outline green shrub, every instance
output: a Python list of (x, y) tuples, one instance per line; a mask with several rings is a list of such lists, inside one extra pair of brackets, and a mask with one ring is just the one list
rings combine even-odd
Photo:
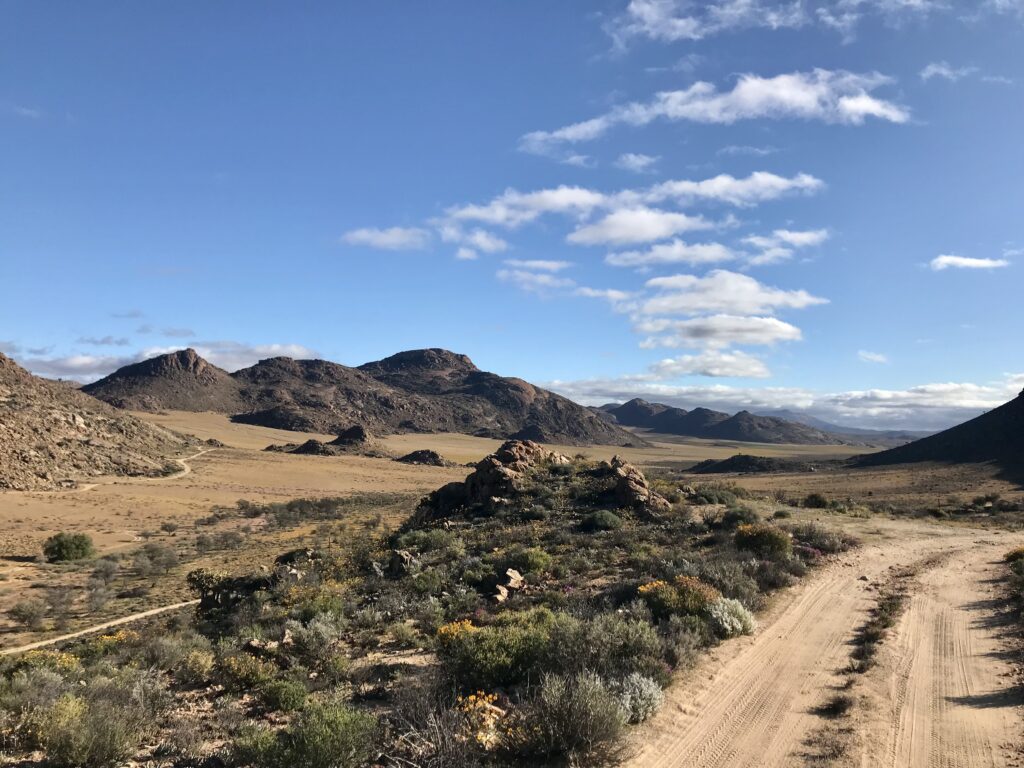
[(582, 529), (587, 532), (595, 532), (616, 530), (622, 527), (622, 521), (620, 517), (613, 513), (607, 510), (600, 510), (589, 515), (583, 520)]
[(37, 599), (30, 598), (16, 602), (7, 612), (11, 619), (31, 630), (37, 631), (42, 628), (47, 611), (46, 605), (41, 601)]
[(513, 568), (523, 574), (538, 574), (548, 571), (552, 563), (553, 557), (544, 550), (538, 547), (529, 547), (527, 548), (515, 548), (506, 553), (501, 564), (508, 568)]
[(270, 709), (286, 712), (296, 711), (303, 708), (308, 694), (306, 686), (299, 681), (278, 679), (265, 684), (260, 690), (261, 698)]
[(723, 528), (729, 529), (733, 529), (742, 524), (751, 524), (758, 523), (760, 519), (759, 515), (753, 510), (746, 507), (734, 507), (727, 510), (721, 518), (721, 524)]
[(604, 677), (616, 678), (638, 673), (650, 676), (664, 674), (661, 658), (661, 641), (655, 629), (648, 621), (616, 613), (601, 613), (591, 619), (581, 619), (564, 614), (557, 614), (551, 628), (548, 648), (540, 662), (546, 672), (573, 672), (592, 671)]
[(297, 765), (306, 768), (359, 768), (367, 764), (372, 757), (378, 724), (376, 718), (369, 714), (358, 711), (342, 701), (330, 701), (307, 706), (294, 724), (278, 734), (276, 742), (270, 751), (268, 766), (272, 768), (290, 768)]
[(1019, 561), (1024, 560), (1024, 547), (1018, 547), (1007, 552), (1004, 556), (1004, 561), (1011, 564)]
[(260, 688), (272, 680), (276, 671), (276, 667), (255, 657), (245, 653), (230, 653), (220, 657), (217, 661), (217, 671), (223, 685), (229, 690), (242, 692)]
[(830, 530), (814, 523), (804, 523), (786, 527), (799, 543), (823, 553), (832, 554), (843, 552), (857, 545), (857, 538), (838, 531)]
[(818, 492), (813, 492), (806, 495), (803, 500), (802, 504), (805, 508), (820, 509), (826, 509), (829, 505), (828, 499), (822, 494)]
[(684, 575), (676, 577), (671, 583), (659, 580), (641, 586), (638, 591), (639, 596), (646, 602), (655, 618), (666, 618), (672, 615), (700, 614), (721, 597), (719, 591), (709, 584), (694, 576)]
[(95, 555), (95, 550), (91, 538), (83, 533), (72, 533), (62, 532), (52, 536), (45, 541), (43, 547), (43, 554), (49, 562), (60, 562), (75, 561), (89, 558)]
[(626, 720), (622, 707), (600, 677), (592, 673), (580, 673), (572, 676), (550, 675), (546, 677), (536, 698), (528, 705), (522, 726), (510, 728), (506, 747), (519, 759), (553, 758), (563, 760), (570, 765), (602, 766), (615, 764), (625, 756), (624, 735)]
[(439, 655), (446, 670), (459, 688), (490, 690), (497, 687), (507, 687), (523, 681), (532, 673), (536, 674), (540, 663), (549, 648), (551, 630), (556, 616), (546, 608), (536, 610), (503, 614), (495, 624), (479, 628), (469, 626), (467, 621), (441, 627), (438, 631)]
[(734, 540), (738, 549), (751, 551), (761, 557), (778, 560), (788, 558), (792, 550), (792, 542), (789, 534), (779, 528), (766, 524), (740, 525), (736, 531)]

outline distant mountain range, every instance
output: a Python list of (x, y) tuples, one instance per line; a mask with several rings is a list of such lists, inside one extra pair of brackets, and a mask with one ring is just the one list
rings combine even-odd
[(337, 434), (358, 424), (375, 434), (414, 432), (454, 432), (502, 439), (515, 437), (560, 444), (643, 445), (642, 439), (568, 399), (515, 378), (507, 378), (479, 370), (468, 357), (441, 349), (412, 350), (354, 368), (323, 360), (296, 360), (284, 357), (270, 358), (231, 374), (211, 364), (190, 348), (156, 357), (124, 367), (82, 390), (117, 407), (147, 411), (171, 410), (210, 411), (227, 414), (235, 421), (290, 430)]
[(173, 459), (197, 444), (196, 440), (145, 422), (86, 395), (71, 386), (34, 376), (0, 353), (0, 489), (30, 490), (49, 489), (73, 485), (75, 481), (99, 475), (121, 475), (144, 476), (161, 475), (180, 469)]
[(776, 409), (768, 411), (760, 411), (759, 415), (768, 416), (801, 423), (829, 433), (844, 436), (861, 436), (868, 440), (877, 441), (890, 441), (904, 443), (934, 434), (930, 431), (900, 430), (882, 430), (854, 427), (834, 424), (802, 412), (786, 409)]
[(1016, 398), (976, 418), (941, 432), (893, 449), (857, 458), (858, 466), (873, 466), (924, 462), (965, 463), (994, 462), (1004, 470), (1019, 478), (1024, 468), (1024, 390)]
[(690, 411), (637, 398), (622, 404), (607, 404), (597, 409), (620, 425), (646, 429), (664, 434), (723, 440), (768, 443), (813, 444), (836, 444), (847, 442), (835, 434), (795, 421), (769, 416), (757, 415), (745, 410), (733, 415), (698, 407)]

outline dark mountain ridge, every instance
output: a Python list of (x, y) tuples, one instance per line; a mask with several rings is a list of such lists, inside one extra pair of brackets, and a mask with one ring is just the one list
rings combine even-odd
[(982, 415), (944, 431), (886, 451), (859, 457), (855, 464), (859, 466), (874, 466), (926, 462), (955, 463), (977, 463), (994, 462), (1006, 472), (1020, 479), (1024, 470), (1024, 390), (1016, 398)]
[(568, 399), (523, 381), (479, 370), (468, 357), (441, 349), (412, 350), (354, 368), (323, 360), (298, 360), (282, 357), (263, 359), (253, 366), (229, 373), (212, 365), (190, 349), (164, 355), (123, 368), (84, 388), (85, 392), (120, 407), (150, 411), (163, 409), (224, 412), (236, 421), (298, 431), (337, 433), (358, 424), (377, 434), (404, 432), (452, 432), (499, 438), (522, 434), (538, 435), (548, 442), (571, 444), (642, 444), (643, 440)]
[(803, 424), (773, 417), (759, 416), (745, 410), (733, 415), (704, 408), (697, 408), (690, 411), (658, 403), (651, 403), (636, 397), (624, 404), (608, 404), (598, 409), (621, 425), (649, 429), (657, 433), (713, 439), (768, 443), (815, 444), (835, 444), (843, 442), (836, 436)]

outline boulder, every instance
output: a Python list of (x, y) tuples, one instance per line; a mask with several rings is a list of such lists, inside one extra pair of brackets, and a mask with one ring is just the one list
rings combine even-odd
[(651, 489), (645, 477), (639, 469), (618, 456), (614, 456), (609, 466), (610, 470), (616, 478), (615, 493), (616, 499), (622, 506), (653, 513), (668, 511), (671, 505), (665, 498)]

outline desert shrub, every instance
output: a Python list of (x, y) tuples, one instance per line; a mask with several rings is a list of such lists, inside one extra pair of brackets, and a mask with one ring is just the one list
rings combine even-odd
[(727, 529), (733, 529), (742, 524), (752, 524), (760, 522), (760, 516), (753, 510), (746, 507), (732, 507), (725, 512), (721, 519), (721, 526)]
[(120, 570), (120, 565), (115, 561), (107, 558), (103, 558), (95, 562), (92, 573), (92, 578), (104, 584), (109, 584), (118, 574)]
[(806, 495), (801, 503), (805, 508), (818, 509), (826, 509), (829, 505), (828, 499), (822, 494), (818, 492), (813, 492)]
[(527, 707), (520, 724), (513, 724), (507, 730), (506, 747), (519, 759), (549, 758), (562, 759), (572, 765), (603, 766), (617, 763), (626, 754), (623, 739), (626, 721), (624, 712), (616, 698), (599, 677), (592, 673), (580, 673), (572, 676), (550, 675), (545, 678), (536, 697)]
[(503, 614), (495, 624), (484, 627), (475, 627), (465, 620), (442, 626), (437, 633), (439, 655), (445, 669), (458, 686), (467, 689), (490, 689), (509, 686), (521, 682), (537, 669), (540, 661), (548, 650), (551, 627), (555, 620), (553, 613), (545, 608), (528, 611)]
[(212, 651), (197, 649), (187, 653), (175, 672), (175, 677), (182, 682), (189, 685), (202, 685), (209, 681), (214, 670), (216, 662), (216, 658)]
[(743, 606), (739, 601), (728, 598), (722, 598), (710, 606), (707, 611), (710, 624), (719, 637), (728, 638), (746, 634), (752, 634), (756, 628), (756, 621), (752, 613)]
[(359, 768), (367, 764), (372, 757), (377, 730), (377, 719), (371, 715), (357, 710), (338, 699), (307, 706), (295, 722), (275, 735), (257, 730), (248, 731), (241, 743), (235, 741), (236, 754), (245, 755), (253, 765), (263, 768), (290, 768), (297, 765), (306, 768)]
[(721, 597), (720, 593), (711, 585), (694, 576), (682, 575), (669, 582), (659, 580), (642, 585), (638, 590), (638, 595), (647, 604), (655, 618), (666, 618), (672, 615), (690, 614), (695, 615), (705, 611), (710, 605)]
[(751, 551), (761, 557), (778, 560), (788, 558), (792, 550), (792, 541), (788, 533), (776, 527), (766, 524), (751, 524), (747, 525), (741, 525), (736, 529), (734, 540), (738, 549)]
[(789, 510), (785, 509), (779, 509), (774, 512), (772, 516), (775, 519), (785, 519), (789, 518), (793, 515)]
[(223, 685), (229, 690), (242, 692), (262, 687), (272, 679), (276, 668), (272, 665), (248, 654), (242, 653), (229, 653), (217, 659), (217, 673)]
[[(793, 576), (789, 571), (789, 561), (782, 563), (774, 561), (765, 560), (757, 563), (753, 576), (757, 583), (760, 590), (766, 592), (790, 586), (794, 581)], [(793, 558), (791, 562), (802, 563), (799, 559)]]
[(1004, 556), (1004, 561), (1008, 563), (1015, 563), (1024, 559), (1024, 547), (1018, 547), (1007, 552)]
[(832, 718), (837, 718), (846, 715), (855, 704), (853, 697), (847, 694), (836, 694), (823, 704), (815, 709), (815, 713), (823, 717)]
[(396, 689), (393, 714), (392, 718), (405, 735), (395, 747), (408, 750), (407, 764), (431, 768), (478, 768), (483, 762), (483, 746), (477, 738), (469, 738), (467, 733), (468, 727), (476, 724), (467, 722), (467, 714), (450, 685), (438, 676), (429, 674)]
[(31, 598), (16, 602), (8, 611), (10, 618), (30, 630), (37, 631), (42, 628), (47, 612), (46, 604), (37, 599)]
[(693, 616), (672, 616), (660, 626), (661, 633), (662, 657), (675, 669), (687, 669), (695, 664), (701, 652), (713, 639), (711, 630), (701, 617)]
[(238, 766), (257, 766), (261, 768), (271, 768), (276, 765), (278, 743), (276, 733), (265, 726), (247, 725), (239, 730), (228, 750), (228, 757), (230, 764)]
[(654, 680), (638, 673), (632, 673), (624, 678), (611, 684), (610, 688), (626, 716), (627, 721), (635, 724), (643, 722), (658, 711), (661, 705), (664, 697), (661, 686)]
[(268, 707), (274, 710), (289, 712), (300, 710), (305, 704), (308, 692), (306, 686), (299, 681), (278, 679), (265, 684), (260, 690), (261, 698)]
[(87, 534), (79, 533), (60, 532), (47, 539), (43, 545), (43, 554), (49, 562), (60, 562), (75, 561), (89, 558), (95, 555), (95, 550), (92, 540)]
[(699, 505), (718, 504), (729, 506), (734, 505), (738, 499), (747, 496), (746, 492), (736, 486), (719, 483), (703, 483), (695, 486), (695, 493), (691, 498), (692, 502)]
[(521, 547), (513, 549), (506, 553), (501, 564), (508, 568), (513, 568), (524, 574), (536, 573), (543, 573), (549, 570), (553, 559), (551, 555), (539, 547)]
[(619, 613), (601, 613), (590, 619), (579, 619), (563, 614), (557, 614), (551, 628), (548, 647), (541, 662), (545, 670), (563, 672), (590, 670), (606, 677), (620, 677), (635, 673), (649, 675), (663, 673), (661, 661), (661, 641), (654, 627), (646, 620), (628, 617)]
[(600, 510), (589, 515), (583, 520), (581, 526), (584, 531), (591, 532), (609, 531), (621, 528), (622, 524), (621, 518), (617, 515), (607, 510)]
[(318, 614), (306, 624), (296, 621), (287, 621), (286, 632), (290, 633), (296, 655), (312, 668), (318, 668), (333, 655), (343, 636), (346, 626), (344, 620), (331, 614)]
[(828, 529), (814, 523), (804, 523), (786, 527), (787, 529), (799, 543), (823, 553), (832, 554), (847, 551), (858, 543), (856, 538), (842, 532)]

